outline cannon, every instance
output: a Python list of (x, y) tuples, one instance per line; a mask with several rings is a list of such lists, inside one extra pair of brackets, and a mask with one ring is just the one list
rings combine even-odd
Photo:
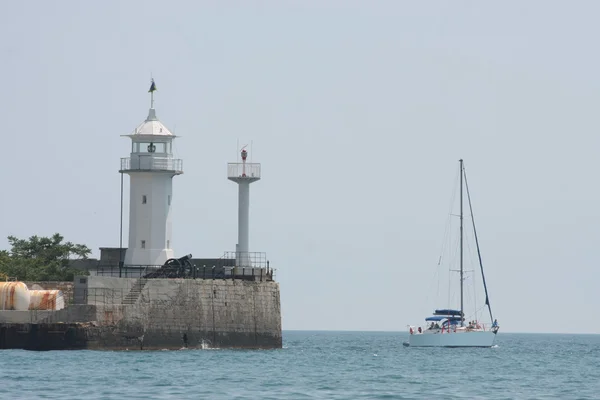
[(192, 276), (193, 270), (192, 272), (193, 266), (191, 263), (192, 253), (187, 255), (179, 258), (173, 258), (169, 259), (157, 270), (150, 272), (142, 277), (148, 279), (157, 278), (188, 278)]

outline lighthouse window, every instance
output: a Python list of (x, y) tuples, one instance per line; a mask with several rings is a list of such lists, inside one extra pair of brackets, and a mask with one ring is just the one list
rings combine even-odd
[(167, 147), (166, 143), (148, 142), (138, 142), (140, 143), (136, 143), (135, 151), (137, 152), (144, 153), (165, 153)]
[(167, 240), (167, 247), (166, 245), (167, 249), (170, 249), (170, 240)]
[(146, 245), (146, 241), (145, 240), (141, 240), (141, 248), (144, 249), (145, 249)]
[(142, 204), (146, 204), (147, 202), (147, 197), (148, 196), (144, 195), (142, 197)]
[(168, 195), (168, 205), (171, 205), (171, 195)]

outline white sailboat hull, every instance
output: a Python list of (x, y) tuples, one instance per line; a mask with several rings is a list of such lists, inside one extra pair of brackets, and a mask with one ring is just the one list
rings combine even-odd
[(471, 332), (429, 333), (418, 333), (410, 334), (408, 342), (404, 344), (413, 347), (492, 347), (494, 344), (496, 335), (491, 331), (469, 331)]

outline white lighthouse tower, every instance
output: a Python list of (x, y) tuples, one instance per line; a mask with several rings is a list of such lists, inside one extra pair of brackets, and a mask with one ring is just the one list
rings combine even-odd
[(237, 183), (239, 188), (238, 221), (238, 242), (236, 246), (236, 266), (241, 267), (251, 267), (251, 262), (249, 248), (249, 187), (251, 183), (259, 180), (261, 172), (260, 163), (247, 163), (247, 159), (248, 153), (244, 147), (241, 151), (241, 158), (242, 162), (228, 163), (228, 179)]
[(156, 266), (163, 265), (167, 259), (173, 258), (171, 210), (172, 198), (172, 177), (183, 173), (182, 160), (173, 158), (172, 149), (172, 143), (176, 136), (171, 132), (158, 120), (154, 106), (154, 93), (156, 86), (153, 80), (149, 91), (151, 95), (151, 104), (148, 116), (135, 130), (132, 134), (122, 136), (131, 138), (132, 144), (130, 158), (121, 158), (121, 168), (119, 172), (129, 174), (130, 181), (129, 244), (125, 255), (124, 264), (134, 266)]

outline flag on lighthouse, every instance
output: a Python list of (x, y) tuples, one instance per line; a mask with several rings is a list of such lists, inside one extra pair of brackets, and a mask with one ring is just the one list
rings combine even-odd
[(154, 80), (155, 79), (152, 79), (151, 86), (148, 92), (152, 93), (153, 92), (157, 90)]

